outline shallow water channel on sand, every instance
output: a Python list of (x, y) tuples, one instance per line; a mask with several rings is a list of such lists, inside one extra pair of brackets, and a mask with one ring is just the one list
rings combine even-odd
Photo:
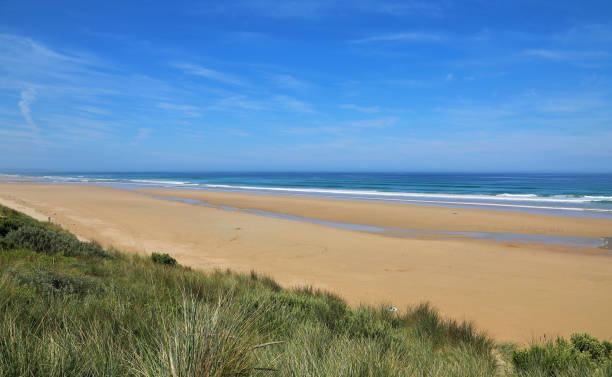
[[(372, 233), (395, 237), (408, 238), (463, 238), (501, 242), (530, 243), (576, 248), (579, 253), (582, 248), (601, 248), (604, 255), (607, 249), (604, 237), (600, 238), (543, 235), (533, 234), (504, 233), (490, 232), (444, 231), (426, 231), (396, 228), (391, 228), (352, 223), (329, 221), (258, 210), (210, 204), (200, 200), (149, 194), (143, 194), (154, 198), (219, 209), (253, 214), (273, 218), (305, 222), (342, 229)], [(612, 255), (612, 250), (607, 254)]]

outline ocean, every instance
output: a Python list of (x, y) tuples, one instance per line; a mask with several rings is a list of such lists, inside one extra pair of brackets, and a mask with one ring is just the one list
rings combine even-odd
[(4, 174), (4, 178), (19, 178), (29, 177), (39, 181), (51, 183), (95, 184), (124, 188), (152, 187), (236, 192), (329, 198), (351, 200), (381, 201), (402, 204), (413, 204), (470, 208), (482, 208), (583, 217), (612, 218), (612, 174), (564, 174), (456, 173), (331, 173), (327, 172), (287, 173), (220, 172), (216, 173), (173, 172), (91, 173), (51, 173)]

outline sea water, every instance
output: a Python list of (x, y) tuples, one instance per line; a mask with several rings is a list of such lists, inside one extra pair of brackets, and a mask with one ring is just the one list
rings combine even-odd
[(30, 177), (38, 181), (53, 183), (99, 184), (127, 188), (171, 188), (314, 197), (352, 200), (381, 201), (402, 204), (414, 204), (455, 207), (482, 208), (571, 216), (605, 218), (612, 218), (612, 174), (547, 174), (503, 173), (363, 173), (295, 172), (291, 173), (217, 172), (211, 173), (179, 172), (83, 173), (78, 172), (46, 173), (6, 174), (5, 179)]

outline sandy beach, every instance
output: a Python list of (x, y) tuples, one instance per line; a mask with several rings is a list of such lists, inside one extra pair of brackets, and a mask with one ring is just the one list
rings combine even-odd
[(41, 218), (51, 217), (67, 229), (84, 238), (137, 253), (168, 252), (185, 265), (203, 269), (229, 268), (240, 271), (254, 270), (271, 276), (284, 286), (309, 285), (338, 293), (352, 304), (384, 302), (400, 308), (428, 300), (445, 314), (458, 319), (468, 319), (499, 339), (526, 342), (544, 335), (568, 335), (573, 332), (587, 332), (604, 339), (612, 339), (612, 256), (595, 253), (578, 253), (563, 247), (463, 239), (432, 239), (402, 238), (333, 228), (315, 224), (267, 217), (158, 199), (148, 194), (198, 199), (211, 204), (262, 210), (324, 220), (427, 231), (480, 231), (587, 237), (612, 236), (612, 220), (560, 217), (499, 211), (458, 209), (363, 202), (211, 192), (152, 190), (137, 192), (94, 186), (32, 184), (28, 183), (8, 184), (0, 184), (0, 202)]

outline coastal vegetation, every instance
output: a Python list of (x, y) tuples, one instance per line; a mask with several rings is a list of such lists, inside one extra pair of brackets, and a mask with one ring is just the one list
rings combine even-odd
[(107, 250), (95, 243), (84, 242), (52, 223), (39, 222), (13, 210), (0, 206), (0, 376), (247, 376), (603, 376), (612, 376), (611, 343), (583, 334), (575, 334), (570, 338), (545, 341), (523, 348), (510, 344), (501, 345), (469, 323), (445, 318), (427, 303), (391, 312), (386, 305), (351, 308), (341, 298), (329, 293), (309, 288), (284, 289), (270, 278), (255, 273), (243, 274), (228, 271), (200, 272), (180, 265), (168, 254), (160, 252), (148, 257)]

